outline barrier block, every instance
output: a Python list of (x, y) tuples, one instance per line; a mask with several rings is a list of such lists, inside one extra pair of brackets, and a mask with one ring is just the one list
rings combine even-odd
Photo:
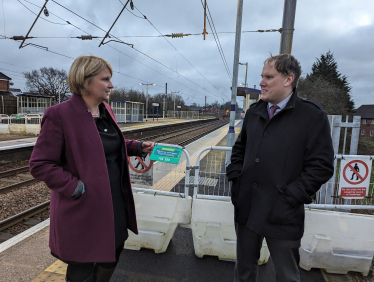
[(9, 125), (8, 124), (4, 124), (0, 123), (0, 134), (6, 134), (10, 133), (9, 129)]
[(39, 124), (27, 124), (25, 125), (26, 129), (26, 134), (30, 134), (37, 135), (39, 134), (41, 129), (41, 125)]
[(9, 132), (13, 134), (25, 134), (26, 132), (26, 124), (11, 124), (13, 123), (9, 124)]
[[(216, 256), (221, 260), (236, 260), (236, 236), (234, 224), (234, 208), (231, 202), (215, 200), (193, 199), (191, 224), (195, 253), (196, 256), (201, 258), (205, 255)], [(265, 240), (264, 240), (260, 255), (259, 264), (266, 264), (270, 255)]]
[(321, 210), (306, 210), (304, 235), (301, 241), (300, 256), (300, 267), (306, 270), (313, 268), (321, 268), (330, 273), (345, 274), (349, 271), (361, 272), (365, 277), (368, 275), (374, 254), (374, 216)]
[(134, 198), (135, 202), (139, 235), (136, 235), (129, 231), (129, 237), (125, 243), (125, 249), (139, 250), (143, 248), (153, 249), (157, 253), (165, 252), (178, 224), (189, 224), (191, 220), (191, 206), (192, 198), (182, 198), (170, 196), (146, 194), (134, 192)]

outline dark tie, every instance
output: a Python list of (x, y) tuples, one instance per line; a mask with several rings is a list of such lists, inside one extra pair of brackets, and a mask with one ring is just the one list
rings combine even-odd
[(276, 105), (272, 105), (270, 108), (269, 118), (271, 118), (269, 119), (273, 118), (274, 115), (276, 110), (280, 108)]

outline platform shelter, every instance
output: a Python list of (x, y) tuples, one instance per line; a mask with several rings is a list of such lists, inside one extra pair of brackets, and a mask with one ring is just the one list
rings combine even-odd
[(237, 96), (241, 96), (245, 97), (245, 102), (243, 106), (243, 110), (246, 111), (249, 107), (252, 104), (256, 102), (260, 99), (261, 90), (259, 89), (244, 87), (237, 87)]
[(121, 122), (125, 123), (130, 122), (143, 122), (144, 110), (144, 103), (138, 102), (134, 102), (123, 100), (111, 100), (110, 103), (111, 108), (112, 108), (117, 120), (117, 122)]
[(53, 97), (52, 96), (42, 95), (34, 93), (23, 93), (17, 95), (18, 102), (17, 103), (17, 113), (22, 114), (38, 114), (43, 115), (47, 108), (51, 106), (52, 106), (52, 101)]

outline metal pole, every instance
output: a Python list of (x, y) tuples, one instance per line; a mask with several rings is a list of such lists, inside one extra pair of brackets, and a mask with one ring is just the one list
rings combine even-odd
[(60, 83), (59, 81), (58, 94), (59, 104), (61, 102), (60, 99)]
[(280, 54), (291, 54), (294, 26), (295, 17), (296, 9), (296, 4), (297, 0), (285, 0), (284, 3), (284, 8), (283, 19), (281, 36), (280, 49)]
[[(233, 68), (232, 91), (231, 101), (230, 114), (230, 120), (229, 129), (227, 137), (227, 146), (232, 147), (235, 142), (235, 132), (234, 128), (235, 122), (235, 111), (237, 91), (238, 76), (239, 60), (240, 50), (241, 32), (242, 22), (243, 4), (243, 0), (238, 0), (237, 15), (236, 27), (235, 46), (234, 59)], [(226, 165), (230, 164), (231, 152), (226, 152)]]
[(164, 104), (163, 111), (163, 121), (165, 118), (165, 107), (166, 103), (165, 102), (166, 102), (167, 92), (167, 84), (166, 82), (165, 91)]
[(111, 30), (115, 24), (122, 13), (123, 11), (126, 7), (130, 0), (128, 0), (124, 6), (123, 7), (116, 19), (108, 31), (98, 47), (100, 47), (104, 42), (104, 41), (108, 36)]
[(146, 86), (146, 120), (147, 122), (148, 114), (148, 83)]
[(176, 95), (176, 91), (174, 94), (174, 119), (175, 117), (175, 103)]
[(32, 25), (25, 37), (22, 42), (20, 46), (19, 47), (20, 50), (22, 47), (22, 46), (30, 33), (39, 17), (41, 13), (45, 7), (47, 3), (50, 0), (46, 0), (46, 1), (40, 11)]
[(245, 67), (245, 87), (247, 87), (247, 76), (248, 62), (246, 62)]

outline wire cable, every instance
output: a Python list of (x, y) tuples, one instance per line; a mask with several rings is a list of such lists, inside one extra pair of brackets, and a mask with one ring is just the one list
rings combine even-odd
[[(39, 17), (42, 19), (53, 24), (62, 25), (67, 25), (69, 24), (61, 23), (56, 23), (48, 20), (42, 17)], [(24, 4), (19, 0), (18, 1), (18, 2), (31, 12), (35, 15), (38, 15), (35, 13)]]
[(212, 34), (214, 32), (217, 38), (218, 43), (222, 52), (223, 58), (229, 72), (229, 76), (231, 81), (232, 81), (231, 71), (230, 73), (229, 68), (224, 54), (222, 46), (221, 46), (219, 38), (217, 34), (213, 19), (211, 15), (210, 10), (208, 5), (207, 3), (207, 7), (210, 18), (214, 29), (214, 31), (211, 26), (210, 26), (212, 30)]
[[(185, 79), (199, 87), (210, 93), (215, 96), (215, 94), (207, 90), (203, 87), (179, 73), (162, 63), (148, 55), (138, 49), (134, 47), (130, 47), (135, 50), (141, 54), (152, 60), (166, 68), (175, 73), (176, 73)], [(77, 14), (71, 10), (54, 0), (50, 0), (52, 1), (60, 6), (65, 9), (82, 19), (96, 27), (106, 33), (106, 31), (88, 20)], [(108, 34), (111, 36), (117, 39), (123, 43), (126, 43), (122, 41), (122, 40), (115, 36), (111, 34)]]
[[(216, 36), (218, 37), (217, 34), (214, 33), (214, 29), (213, 29), (211, 24), (210, 21), (209, 16), (206, 18), (208, 19), (208, 23), (210, 27), (214, 38), (218, 49), (221, 56), (221, 58), (225, 67), (227, 73), (229, 77), (230, 81), (232, 81), (230, 70), (225, 59), (223, 52), (223, 50), (221, 50), (220, 45), (217, 41)], [(202, 0), (200, 0), (203, 7), (204, 7)], [(213, 21), (212, 18), (211, 20)], [(209, 14), (210, 16), (210, 13)]]
[[(176, 50), (194, 69), (205, 79), (218, 91), (220, 90), (208, 80), (193, 64), (177, 49), (167, 38), (163, 35), (162, 34), (148, 18), (135, 6), (135, 9), (138, 10), (139, 13), (143, 15), (143, 16), (156, 31), (174, 48), (175, 52)], [(220, 93), (223, 95), (224, 95), (222, 92)], [(204, 88), (205, 90), (205, 87)]]

